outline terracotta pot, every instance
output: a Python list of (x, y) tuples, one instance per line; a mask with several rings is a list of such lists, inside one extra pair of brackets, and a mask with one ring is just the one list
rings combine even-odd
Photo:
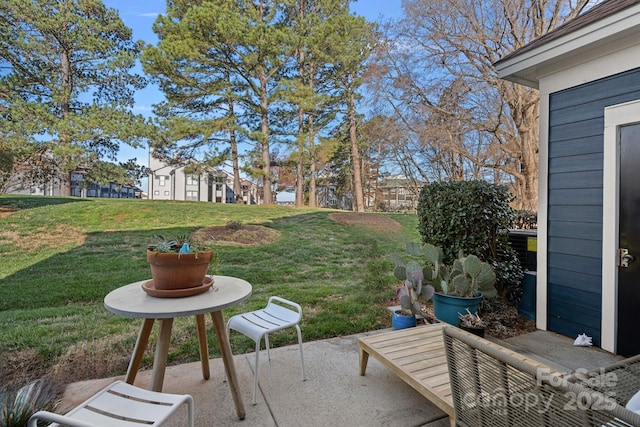
[(165, 253), (158, 253), (147, 250), (147, 260), (150, 264), (153, 281), (156, 289), (167, 290), (182, 289), (196, 287), (202, 285), (210, 262), (212, 257), (212, 251), (205, 251), (197, 253), (187, 254)]

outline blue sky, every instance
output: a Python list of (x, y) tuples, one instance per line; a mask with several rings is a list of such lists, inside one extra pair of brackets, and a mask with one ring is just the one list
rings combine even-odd
[[(128, 0), (102, 0), (107, 7), (118, 9), (121, 18), (126, 25), (132, 29), (135, 41), (140, 39), (154, 45), (158, 39), (152, 30), (152, 26), (158, 14), (164, 13), (166, 8), (166, 0), (146, 0), (142, 1)], [(401, 14), (401, 0), (360, 0), (351, 3), (351, 11), (366, 18), (370, 21), (377, 21), (381, 18), (398, 18)], [(160, 102), (163, 98), (162, 93), (152, 85), (136, 93), (135, 99), (134, 112), (150, 117), (153, 104)], [(134, 149), (122, 144), (118, 159), (123, 162), (131, 158), (137, 158), (139, 164), (148, 165), (148, 148)], [(146, 191), (147, 182), (143, 182), (142, 188)], [(140, 66), (135, 72), (142, 73)]]

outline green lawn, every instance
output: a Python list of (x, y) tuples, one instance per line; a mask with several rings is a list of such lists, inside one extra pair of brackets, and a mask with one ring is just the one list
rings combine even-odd
[[(116, 316), (103, 309), (102, 298), (116, 287), (151, 277), (144, 250), (155, 234), (171, 235), (191, 232), (207, 226), (224, 225), (232, 221), (266, 226), (280, 232), (279, 240), (262, 246), (217, 245), (221, 263), (218, 274), (241, 277), (253, 284), (253, 294), (244, 304), (224, 311), (225, 317), (264, 306), (269, 295), (278, 295), (299, 302), (304, 310), (302, 326), (304, 340), (308, 341), (390, 327), (390, 317), (383, 304), (393, 298), (392, 268), (387, 256), (391, 251), (402, 251), (406, 241), (419, 239), (416, 216), (412, 215), (389, 215), (403, 225), (402, 232), (388, 232), (337, 223), (329, 217), (329, 210), (164, 201), (1, 196), (0, 211), (10, 208), (16, 211), (0, 219), (0, 352), (5, 363), (0, 364), (0, 384), (7, 385), (27, 382), (51, 370), (57, 381), (67, 382), (122, 374), (126, 368), (140, 322)], [(170, 364), (199, 360), (193, 319), (176, 319), (169, 357)], [(250, 350), (254, 343), (238, 334), (232, 334), (233, 353)], [(296, 342), (295, 330), (285, 330), (270, 339), (277, 346)], [(212, 358), (219, 355), (214, 333), (208, 333)], [(150, 348), (144, 364), (149, 367), (152, 360)]]

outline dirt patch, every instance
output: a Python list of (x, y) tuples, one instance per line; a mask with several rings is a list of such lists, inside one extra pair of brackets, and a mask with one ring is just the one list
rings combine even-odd
[(242, 225), (233, 223), (223, 226), (213, 226), (198, 230), (192, 234), (193, 239), (203, 242), (210, 242), (216, 244), (238, 245), (245, 246), (256, 246), (265, 245), (279, 239), (281, 232), (267, 227), (256, 225)]
[(104, 338), (100, 340), (86, 341), (78, 345), (71, 346), (63, 356), (58, 360), (56, 364), (49, 373), (54, 382), (64, 384), (91, 379), (107, 378), (114, 375), (117, 372), (124, 372), (127, 368), (130, 357), (130, 349), (125, 349), (116, 343), (118, 338), (115, 336), (110, 338)]
[(29, 252), (29, 253), (39, 249), (43, 246), (48, 246), (52, 248), (58, 248), (73, 244), (76, 246), (80, 246), (84, 244), (86, 238), (86, 234), (83, 230), (63, 224), (60, 224), (51, 229), (44, 227), (40, 227), (34, 232), (24, 235), (16, 230), (0, 232), (0, 240), (6, 240), (14, 248), (14, 252), (20, 251)]
[(37, 378), (45, 376), (49, 368), (36, 362), (37, 358), (35, 349), (25, 349), (15, 352), (8, 352), (3, 355), (3, 362), (4, 366), (0, 367), (0, 383), (4, 386), (9, 385), (20, 387)]
[(510, 306), (503, 304), (500, 308), (487, 313), (481, 314), (482, 319), (486, 321), (488, 325), (486, 332), (489, 335), (500, 339), (504, 339), (520, 335), (537, 330), (535, 322), (519, 315), (516, 307)]
[(394, 233), (402, 230), (402, 225), (393, 219), (383, 215), (368, 213), (346, 212), (344, 213), (332, 213), (328, 216), (333, 220), (342, 224), (348, 225), (361, 226), (372, 228), (378, 231)]
[(0, 205), (0, 218), (8, 216), (17, 211), (18, 209), (8, 206)]

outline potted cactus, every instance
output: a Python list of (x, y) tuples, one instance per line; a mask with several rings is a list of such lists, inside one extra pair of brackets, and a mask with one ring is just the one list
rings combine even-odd
[(414, 242), (411, 246), (411, 253), (420, 254), (426, 262), (422, 270), (425, 282), (433, 285), (436, 290), (433, 299), (435, 317), (443, 321), (457, 326), (459, 313), (463, 313), (468, 309), (472, 312), (476, 312), (479, 303), (483, 297), (492, 298), (498, 294), (495, 287), (496, 277), (490, 265), (474, 255), (465, 256), (461, 251), (458, 257), (450, 267), (443, 263), (443, 250), (429, 243), (420, 246)]
[[(400, 309), (395, 311), (392, 315), (392, 327), (395, 329), (401, 329), (416, 326), (417, 322), (416, 317), (420, 316), (427, 322), (433, 322), (432, 317), (424, 311), (423, 304), (429, 301), (434, 295), (435, 289), (432, 285), (423, 283), (424, 279), (423, 266), (414, 260), (406, 262), (397, 254), (392, 254), (391, 259), (394, 264), (394, 276), (402, 282), (396, 291), (396, 297), (400, 304)], [(407, 246), (408, 253), (413, 256), (420, 255), (420, 246), (414, 243), (409, 243)]]
[[(176, 292), (187, 289), (195, 289), (205, 290), (212, 284), (205, 277), (210, 265), (216, 261), (216, 254), (213, 249), (194, 241), (187, 235), (180, 235), (169, 239), (161, 235), (156, 235), (156, 243), (147, 246), (147, 260), (150, 266), (153, 280), (153, 287), (156, 293), (171, 295), (180, 296), (186, 292)], [(187, 291), (187, 295), (194, 292)]]

